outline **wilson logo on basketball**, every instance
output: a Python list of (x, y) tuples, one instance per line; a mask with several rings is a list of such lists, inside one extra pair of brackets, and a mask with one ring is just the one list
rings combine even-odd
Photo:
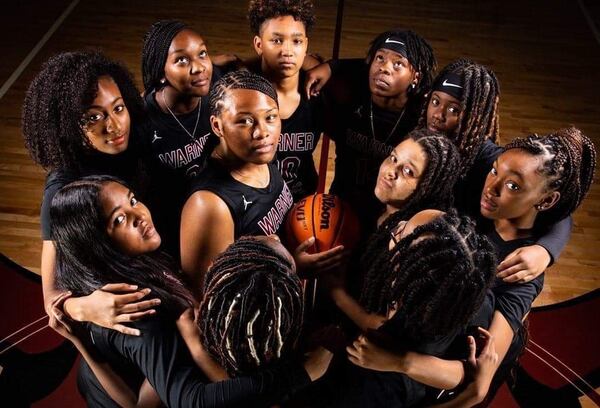
[(307, 252), (312, 253), (324, 251), (339, 245), (343, 245), (349, 249), (355, 246), (359, 237), (359, 224), (357, 218), (348, 205), (335, 195), (325, 194), (315, 194), (302, 199), (296, 203), (290, 212), (286, 224), (286, 234), (290, 247), (295, 247), (312, 236), (316, 238), (315, 245)]

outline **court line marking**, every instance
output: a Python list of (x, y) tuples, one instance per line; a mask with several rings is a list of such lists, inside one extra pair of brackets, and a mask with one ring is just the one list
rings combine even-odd
[(588, 9), (583, 0), (578, 0), (578, 2), (580, 9), (583, 14), (585, 19), (597, 42), (600, 44), (600, 30), (599, 30), (590, 14)]
[(65, 10), (58, 18), (37, 44), (33, 48), (17, 68), (0, 88), (0, 101), (6, 93), (41, 49), (63, 22), (79, 2), (79, 0), (73, 0)]
[(33, 325), (49, 317), (46, 315), (45, 315), (40, 318), (24, 326), (18, 330), (10, 334), (6, 337), (1, 340), (0, 339), (0, 344), (4, 343), (7, 340), (20, 332)]

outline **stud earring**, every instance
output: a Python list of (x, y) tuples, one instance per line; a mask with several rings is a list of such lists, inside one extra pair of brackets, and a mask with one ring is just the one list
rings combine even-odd
[(412, 89), (414, 90), (416, 87), (416, 83), (412, 83), (411, 86)]
[(165, 84), (166, 83), (166, 79), (164, 78), (163, 77), (160, 81), (161, 84)]

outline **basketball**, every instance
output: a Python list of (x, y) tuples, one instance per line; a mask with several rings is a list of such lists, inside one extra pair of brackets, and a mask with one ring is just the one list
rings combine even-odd
[(304, 198), (294, 205), (287, 216), (286, 229), (287, 241), (292, 249), (312, 236), (316, 238), (315, 245), (309, 249), (309, 253), (321, 252), (342, 245), (347, 249), (355, 248), (359, 238), (360, 227), (358, 219), (348, 204), (335, 195), (319, 193)]

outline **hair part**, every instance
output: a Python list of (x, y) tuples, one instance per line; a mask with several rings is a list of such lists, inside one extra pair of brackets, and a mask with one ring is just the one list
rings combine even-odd
[(268, 80), (261, 76), (246, 70), (239, 70), (228, 73), (218, 80), (211, 89), (209, 96), (209, 102), (211, 115), (219, 116), (222, 110), (229, 92), (236, 89), (244, 89), (257, 91), (266, 95), (272, 99), (278, 104), (277, 94), (273, 86)]
[(573, 213), (582, 202), (589, 190), (595, 173), (596, 161), (596, 150), (593, 142), (578, 129), (574, 127), (561, 129), (548, 135), (532, 135), (526, 138), (517, 138), (505, 146), (505, 151), (513, 149), (521, 149), (534, 156), (541, 158), (542, 164), (538, 170), (546, 179), (546, 190), (551, 192), (556, 191), (560, 193), (560, 197), (557, 203), (549, 209), (538, 214), (535, 222), (537, 227), (546, 227), (557, 222)]
[(129, 113), (133, 125), (143, 120), (143, 104), (139, 93), (134, 84), (132, 76), (124, 66), (108, 59), (99, 52), (66, 52), (54, 56), (44, 63), (41, 70), (29, 85), (22, 108), (22, 128), (26, 147), (35, 162), (39, 164), (47, 170), (64, 169), (79, 175), (84, 155), (94, 148), (82, 129), (83, 124), (82, 119), (87, 107), (91, 105), (98, 92), (98, 81), (100, 77), (108, 76), (116, 83)]
[(167, 310), (176, 314), (193, 305), (192, 297), (175, 273), (177, 269), (173, 261), (165, 254), (157, 251), (135, 256), (128, 255), (118, 250), (107, 233), (107, 221), (104, 215), (101, 200), (101, 193), (105, 185), (110, 182), (119, 183), (127, 187), (125, 183), (111, 176), (90, 176), (66, 185), (54, 197), (50, 211), (52, 227), (52, 236), (56, 249), (56, 280), (59, 287), (72, 291), (75, 296), (86, 296), (107, 284), (123, 282), (150, 289), (162, 301), (161, 305)]
[(361, 296), (361, 303), (370, 312), (384, 314), (393, 306), (399, 309), (397, 314), (402, 316), (405, 329), (409, 339), (419, 341), (447, 334), (460, 327), (464, 327), (482, 302), (486, 292), (495, 275), (496, 261), (494, 248), (484, 235), (475, 232), (475, 223), (467, 216), (459, 216), (454, 209), (428, 223), (417, 227), (411, 234), (400, 241), (392, 250), (385, 253), (369, 268)]
[(314, 6), (311, 0), (251, 0), (249, 4), (248, 14), (248, 18), (252, 32), (256, 35), (260, 35), (261, 28), (265, 21), (279, 17), (292, 16), (294, 20), (302, 22), (307, 33), (312, 29), (316, 21)]
[(207, 272), (200, 311), (201, 317), (199, 323), (203, 345), (214, 358), (232, 375), (251, 372), (275, 361), (293, 349), (300, 333), (303, 315), (303, 300), (301, 283), (289, 261), (264, 243), (251, 237), (243, 237), (231, 245), (216, 260)]

